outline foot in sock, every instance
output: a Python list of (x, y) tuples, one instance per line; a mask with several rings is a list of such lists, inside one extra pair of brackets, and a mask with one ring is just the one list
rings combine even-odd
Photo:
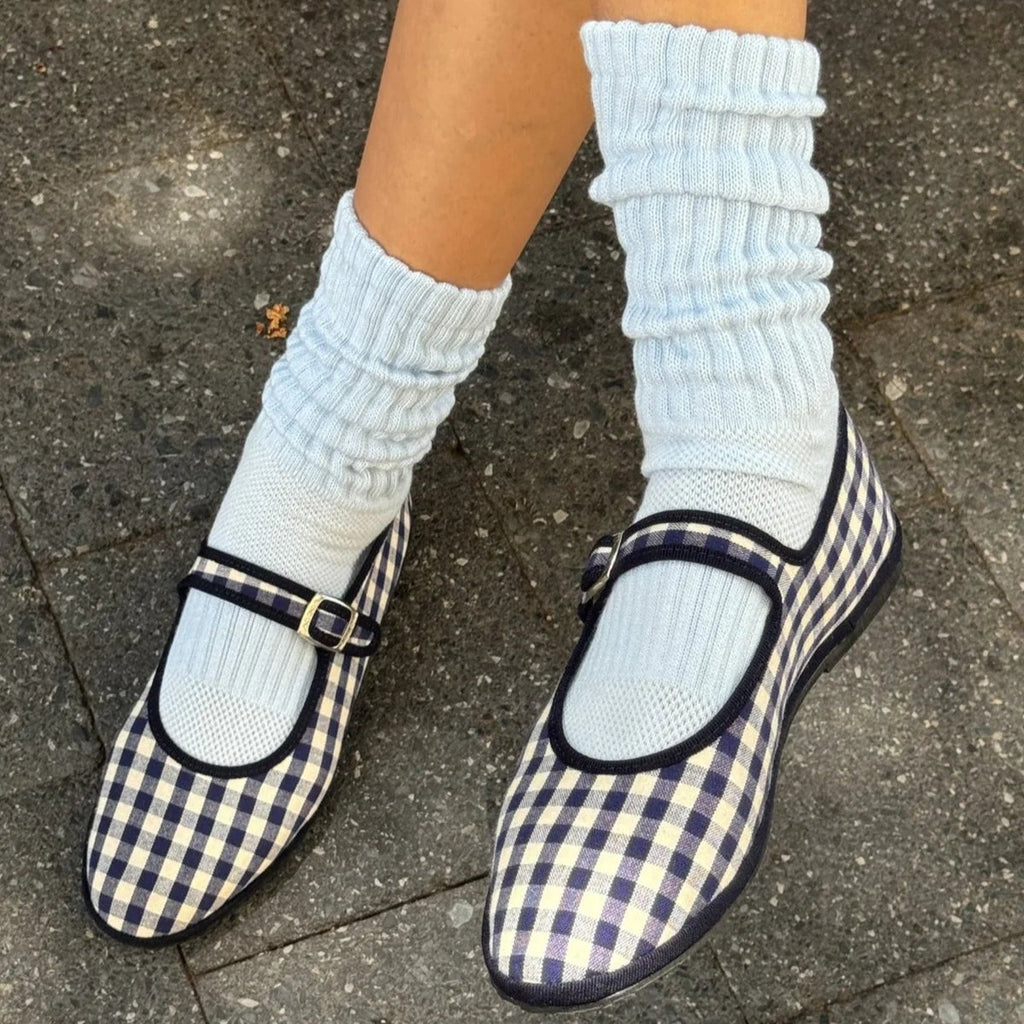
[(632, 338), (647, 484), (637, 526), (595, 545), (583, 575), (582, 633), (561, 680), (528, 740), (500, 812), (483, 926), (483, 955), (500, 993), (528, 1010), (576, 1009), (605, 1002), (658, 976), (712, 929), (749, 883), (765, 847), (788, 724), (810, 686), (847, 648), (895, 583), (901, 553), (900, 527), (859, 435), (838, 403), (828, 333), (821, 324), (829, 259), (817, 249), (825, 186), (810, 167), (810, 119), (822, 110), (817, 94), (817, 50), (801, 41), (657, 24), (586, 23), (582, 35), (593, 82), (598, 138), (606, 164), (591, 193), (612, 207), (625, 256), (628, 296), (623, 329)]
[[(614, 23), (595, 23), (583, 30), (605, 169), (592, 185), (592, 198), (611, 206), (626, 259), (628, 298), (622, 325), (634, 344), (637, 413), (645, 444), (644, 472), (648, 482), (637, 519), (679, 509), (735, 517), (794, 549), (808, 540), (825, 491), (834, 454), (838, 408), (830, 335), (822, 322), (831, 260), (820, 248), (819, 216), (828, 207), (825, 181), (811, 168), (812, 119), (824, 110), (817, 92), (818, 58), (813, 46), (786, 40), (649, 25), (638, 31)], [(722, 709), (752, 659), (770, 607), (759, 586), (706, 565), (661, 561), (634, 569), (616, 583), (568, 695), (563, 722), (567, 741), (579, 751), (597, 760), (621, 760), (656, 753), (690, 738)], [(673, 68), (662, 77), (643, 68)]]
[[(349, 192), (339, 204), (334, 237), (323, 261), (318, 289), (301, 314), (282, 358), (276, 363), (263, 393), (263, 405), (208, 538), (210, 546), (333, 597), (342, 596), (373, 539), (393, 520), (408, 495), (413, 467), (429, 448), (435, 431), (451, 409), (454, 387), (474, 368), (508, 291), (508, 282), (491, 291), (474, 291), (435, 281), (385, 253), (360, 225)], [(224, 766), (246, 765), (273, 753), (293, 728), (314, 676), (315, 650), (291, 629), (194, 589), (189, 594), (168, 655), (160, 696), (160, 716), (169, 736), (184, 752), (201, 761)]]

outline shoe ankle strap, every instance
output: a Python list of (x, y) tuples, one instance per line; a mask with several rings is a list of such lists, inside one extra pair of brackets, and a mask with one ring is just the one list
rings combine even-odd
[(760, 541), (755, 530), (738, 521), (709, 514), (687, 511), (668, 512), (642, 519), (623, 531), (600, 538), (591, 550), (581, 578), (578, 615), (586, 623), (605, 602), (615, 581), (625, 572), (640, 565), (655, 561), (674, 560), (697, 562), (713, 565), (727, 571), (746, 576), (753, 571), (759, 578), (777, 581), (784, 570), (785, 562), (781, 555)]
[(380, 642), (380, 625), (376, 620), (360, 611), (357, 606), (359, 587), (350, 588), (355, 594), (348, 601), (319, 593), (267, 570), (204, 544), (190, 572), (178, 585), (182, 598), (190, 588), (213, 595), (292, 629), (303, 639), (319, 649), (334, 654), (368, 656), (376, 651)]

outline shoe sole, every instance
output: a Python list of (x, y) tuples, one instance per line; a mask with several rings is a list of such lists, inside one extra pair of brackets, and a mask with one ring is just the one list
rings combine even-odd
[(782, 761), (781, 754), (786, 742), (791, 724), (811, 688), (823, 674), (829, 673), (850, 649), (889, 598), (902, 573), (902, 531), (898, 524), (893, 545), (879, 569), (878, 574), (858, 608), (833, 634), (804, 671), (787, 702), (777, 756), (774, 760), (764, 813), (746, 862), (740, 868), (736, 878), (720, 898), (724, 905), (702, 936), (674, 959), (650, 975), (619, 991), (592, 1002), (570, 1005), (538, 1005), (520, 1001), (502, 990), (494, 978), (490, 977), (492, 985), (502, 999), (527, 1012), (538, 1014), (561, 1014), (601, 1009), (636, 993), (676, 970), (692, 952), (699, 947), (738, 900), (760, 865), (769, 838), (776, 785)]

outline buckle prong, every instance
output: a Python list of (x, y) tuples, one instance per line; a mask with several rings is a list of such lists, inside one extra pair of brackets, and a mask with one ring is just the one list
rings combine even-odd
[(612, 548), (607, 562), (599, 578), (582, 593), (581, 604), (585, 605), (597, 598), (608, 584), (610, 576), (617, 559), (621, 545), (623, 535), (621, 531), (614, 535)]
[[(297, 633), (315, 646), (327, 651), (336, 652), (344, 648), (351, 638), (355, 630), (358, 614), (350, 605), (336, 599), (320, 594), (314, 594), (307, 604), (297, 628)], [(310, 634), (310, 628), (316, 615), (320, 608), (325, 602), (338, 606), (348, 613), (348, 619), (343, 632), (335, 643), (325, 643)]]

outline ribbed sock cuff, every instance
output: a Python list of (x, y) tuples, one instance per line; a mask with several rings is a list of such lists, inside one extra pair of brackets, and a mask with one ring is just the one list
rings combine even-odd
[(710, 30), (696, 25), (681, 26), (621, 20), (585, 22), (580, 30), (587, 63), (593, 76), (604, 78), (620, 75), (635, 79), (638, 71), (674, 86), (678, 84), (687, 95), (704, 100), (690, 105), (740, 112), (795, 116), (818, 116), (825, 110), (823, 101), (816, 95), (820, 70), (820, 58), (816, 47), (807, 41), (755, 34), (739, 34), (727, 29)]
[[(823, 113), (826, 104), (817, 94), (820, 61), (816, 47), (804, 41), (688, 26), (623, 22), (586, 22), (581, 31), (585, 56), (592, 75), (592, 91), (606, 169), (590, 186), (593, 199), (609, 205), (632, 197), (682, 192), (758, 203), (819, 214), (828, 209), (828, 192), (823, 180), (809, 165), (813, 141), (807, 120)], [(712, 132), (701, 147), (692, 146), (692, 133), (702, 128)], [(741, 151), (754, 159), (735, 160)]]
[(355, 212), (353, 190), (343, 194), (335, 214), (333, 240), (323, 260), (319, 285), (312, 303), (335, 339), (344, 339), (347, 349), (365, 351), (382, 364), (408, 367), (423, 373), (461, 373), (495, 324), (512, 284), (508, 278), (495, 289), (475, 290), (439, 281), (388, 254), (368, 233)]

